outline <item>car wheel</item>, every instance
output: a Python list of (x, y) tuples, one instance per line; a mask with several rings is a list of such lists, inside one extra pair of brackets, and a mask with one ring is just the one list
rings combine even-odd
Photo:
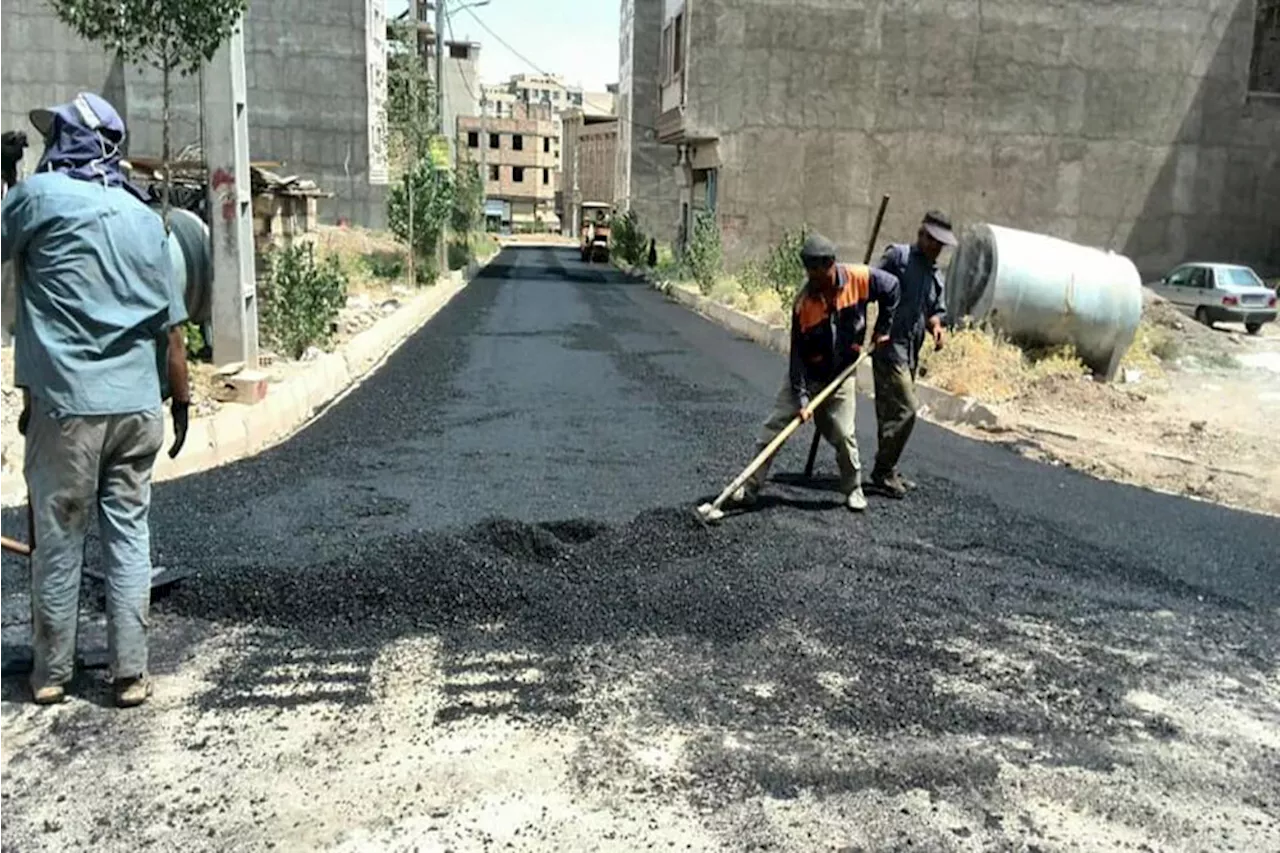
[(1194, 316), (1197, 321), (1206, 326), (1212, 327), (1212, 323), (1210, 319), (1206, 308), (1202, 306), (1195, 308)]
[(1249, 335), (1258, 335), (1262, 327), (1262, 323), (1246, 323), (1246, 329)]

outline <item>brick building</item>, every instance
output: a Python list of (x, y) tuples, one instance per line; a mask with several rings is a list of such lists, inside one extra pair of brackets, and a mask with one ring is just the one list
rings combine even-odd
[(457, 121), (457, 147), (459, 160), (474, 162), (485, 176), (485, 216), (490, 227), (509, 228), (515, 231), (557, 231), (561, 225), (555, 209), (558, 163), (559, 125), (548, 104), (517, 104), (512, 115), (502, 118), (483, 116), (460, 116)]
[(575, 110), (564, 114), (562, 132), (562, 192), (564, 196), (564, 208), (562, 212), (562, 226), (566, 234), (576, 235), (580, 227), (580, 207), (583, 202), (615, 203), (615, 183), (616, 157), (619, 127), (618, 119), (611, 115)]
[[(634, 5), (634, 44), (659, 39), (657, 136), (679, 168), (682, 221), (702, 207), (715, 208), (730, 261), (741, 261), (776, 239), (781, 230), (807, 222), (829, 234), (851, 256), (860, 255), (880, 194), (892, 193), (884, 239), (910, 239), (922, 210), (946, 208), (958, 224), (985, 220), (1125, 252), (1147, 276), (1187, 259), (1246, 262), (1271, 272), (1280, 267), (1280, 8), (1279, 0), (1154, 0), (1126, 2), (1013, 0), (1007, 2), (836, 0), (779, 5), (768, 0), (663, 0), (661, 19), (640, 16), (647, 0), (626, 0), (623, 11)], [(640, 154), (631, 151), (631, 195), (637, 194)]]

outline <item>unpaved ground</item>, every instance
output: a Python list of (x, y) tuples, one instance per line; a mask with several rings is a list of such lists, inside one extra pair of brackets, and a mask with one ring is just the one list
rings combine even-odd
[[(743, 465), (784, 368), (782, 358), (734, 338), (651, 291), (579, 265), (571, 251), (519, 250), (494, 265), (372, 376), (300, 435), (255, 458), (157, 486), (152, 518), (157, 561), (197, 572), (155, 603), (154, 703), (127, 713), (108, 708), (100, 671), (83, 676), (65, 707), (31, 708), (20, 677), (3, 680), (0, 831), (11, 850), (778, 850), (1058, 851), (1112, 849), (1263, 851), (1280, 848), (1280, 599), (1275, 581), (1276, 520), (1087, 478), (922, 424), (913, 439), (908, 471), (922, 487), (905, 502), (875, 500), (864, 518), (844, 513), (827, 477), (797, 485), (804, 442), (787, 446), (761, 510), (704, 530), (689, 512)], [(2, 560), (6, 657), (23, 633), (25, 562)], [(24, 523), (13, 511), (2, 514), (6, 535)], [(860, 439), (870, 448), (871, 418), (860, 418)], [(100, 609), (88, 584), (89, 621)]]
[[(1130, 372), (1135, 381), (1106, 385), (1083, 379), (1055, 379), (1043, 382), (1026, 395), (996, 406), (1001, 415), (1000, 429), (986, 435), (1035, 458), (1075, 467), (1094, 475), (1280, 516), (1280, 368), (1280, 333), (1272, 323), (1256, 338), (1228, 325), (1209, 330), (1179, 315), (1165, 314), (1166, 321), (1176, 325), (1179, 357), (1153, 370)], [(980, 438), (983, 433), (970, 429), (965, 432)]]

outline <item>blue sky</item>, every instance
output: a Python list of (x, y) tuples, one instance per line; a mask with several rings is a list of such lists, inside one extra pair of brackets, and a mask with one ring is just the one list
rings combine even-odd
[[(486, 84), (503, 81), (513, 74), (539, 70), (561, 75), (567, 82), (594, 91), (602, 91), (608, 83), (616, 82), (618, 67), (619, 0), (492, 0), (485, 6), (470, 10), (494, 32), (535, 65), (536, 69), (499, 43), (463, 7), (473, 0), (446, 0), (451, 19), (453, 36), (459, 40), (469, 39), (480, 43), (480, 77)], [(408, 0), (387, 0), (388, 17), (393, 17), (408, 8)]]

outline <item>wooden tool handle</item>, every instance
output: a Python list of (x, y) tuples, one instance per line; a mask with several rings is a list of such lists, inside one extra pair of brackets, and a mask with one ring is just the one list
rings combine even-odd
[(6, 551), (24, 556), (30, 556), (31, 550), (27, 544), (5, 537), (0, 537), (0, 548)]
[[(743, 471), (719, 496), (712, 504), (712, 509), (717, 509), (761, 467), (803, 423), (799, 416), (795, 416), (766, 446)], [(842, 371), (810, 401), (807, 410), (813, 412), (845, 382), (852, 376), (875, 347), (862, 351), (856, 360)]]

